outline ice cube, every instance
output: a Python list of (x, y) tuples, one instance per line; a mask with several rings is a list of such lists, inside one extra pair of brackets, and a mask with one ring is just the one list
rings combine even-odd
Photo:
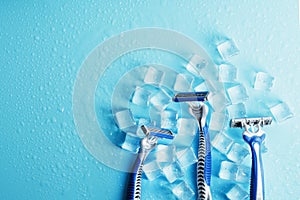
[(239, 165), (238, 168), (236, 179), (237, 182), (246, 183), (248, 183), (251, 177), (249, 176), (251, 176), (250, 172), (251, 174), (251, 168), (247, 166), (243, 165)]
[(232, 161), (238, 163), (242, 163), (245, 158), (249, 155), (249, 150), (242, 145), (237, 143), (234, 143), (229, 151), (227, 155), (227, 158)]
[(236, 85), (227, 89), (227, 92), (230, 99), (232, 103), (232, 104), (236, 104), (240, 103), (245, 102), (248, 98), (247, 92), (244, 86), (240, 84), (238, 85)]
[(253, 87), (255, 88), (253, 89), (262, 90), (270, 90), (273, 85), (273, 83), (274, 77), (273, 77), (267, 73), (263, 72), (258, 72), (255, 77), (255, 81)]
[(209, 93), (208, 98), (209, 103), (215, 111), (220, 111), (224, 110), (226, 106), (230, 103), (228, 99), (224, 93), (220, 93), (221, 92), (217, 93)]
[(174, 139), (173, 144), (180, 147), (189, 147), (191, 144), (194, 138), (198, 128), (197, 123), (194, 119), (190, 118), (179, 118), (177, 121), (177, 134)]
[(176, 127), (176, 123), (178, 116), (178, 115), (177, 111), (170, 109), (166, 109), (161, 112), (161, 127), (164, 128), (174, 130)]
[(245, 117), (246, 115), (246, 108), (244, 104), (245, 103), (239, 103), (237, 104), (233, 104), (228, 106), (227, 109), (228, 113), (230, 118), (238, 118)]
[(137, 153), (139, 149), (140, 145), (141, 138), (138, 137), (129, 133), (127, 135), (126, 133), (125, 139), (122, 145), (121, 144), (122, 149), (128, 150), (128, 151)]
[(218, 175), (221, 179), (230, 180), (235, 181), (237, 176), (238, 170), (238, 165), (235, 164), (235, 163), (227, 161), (222, 161), (221, 164), (220, 169)]
[(237, 73), (237, 71), (236, 67), (229, 63), (225, 63), (227, 64), (221, 64), (219, 67), (219, 81), (222, 82), (226, 82), (231, 83), (235, 82)]
[(163, 173), (168, 181), (168, 182), (172, 183), (176, 181), (178, 179), (184, 176), (184, 173), (182, 169), (181, 168), (181, 167), (177, 161), (174, 162), (162, 168)]
[(195, 54), (196, 55), (193, 55), (189, 61), (190, 62), (186, 65), (186, 69), (193, 74), (198, 75), (196, 76), (200, 75), (200, 71), (208, 65), (208, 63), (204, 58), (199, 55)]
[(169, 103), (170, 103), (172, 98), (170, 98), (172, 97), (163, 90), (159, 90), (158, 92), (153, 95), (150, 99), (150, 103), (158, 110), (162, 110), (167, 107)]
[(227, 197), (231, 200), (243, 200), (248, 199), (248, 195), (249, 196), (247, 192), (238, 185), (236, 183), (226, 194)]
[(134, 119), (145, 118), (149, 118), (149, 112), (148, 107), (144, 106), (137, 105), (132, 103), (130, 103), (130, 109), (132, 113), (132, 115)]
[(171, 163), (175, 161), (176, 157), (176, 147), (173, 145), (158, 145), (156, 148), (155, 155), (157, 163), (158, 162), (164, 162)]
[(284, 121), (292, 117), (293, 117), (293, 113), (290, 110), (287, 104), (283, 102), (282, 102), (278, 104), (277, 104), (274, 106), (270, 108), (270, 110), (273, 116), (276, 121), (277, 122), (279, 123)]
[(133, 103), (140, 106), (148, 106), (149, 102), (148, 100), (151, 93), (151, 92), (145, 89), (140, 87), (136, 87), (136, 88), (132, 97), (132, 103)]
[(162, 85), (167, 88), (169, 89), (173, 89), (174, 87), (175, 82), (176, 78), (176, 77), (178, 73), (174, 71), (169, 71), (171, 72), (166, 72), (163, 77), (163, 79), (161, 85)]
[(197, 162), (198, 160), (192, 147), (188, 147), (190, 148), (186, 148), (181, 150), (176, 153), (177, 157), (177, 159), (180, 164), (183, 168), (187, 167)]
[(193, 77), (191, 75), (185, 74), (178, 74), (176, 77), (176, 78), (174, 86), (174, 90), (176, 91), (183, 92), (190, 91), (191, 89), (192, 84), (193, 80)]
[(164, 75), (164, 72), (159, 70), (155, 68), (150, 66), (147, 71), (144, 78), (144, 82), (147, 84), (149, 84), (160, 85)]
[(146, 163), (143, 167), (143, 171), (148, 180), (152, 181), (161, 176), (162, 175), (162, 171), (156, 160), (152, 160), (151, 162)]
[(122, 130), (123, 130), (130, 127), (135, 126), (135, 122), (132, 115), (131, 110), (127, 109), (120, 111), (115, 113), (115, 119), (119, 128)]
[(219, 131), (223, 129), (228, 119), (228, 118), (224, 113), (214, 112), (211, 115), (211, 117), (209, 125), (209, 129), (215, 131)]
[(208, 89), (205, 82), (200, 82), (202, 83), (197, 84), (194, 88), (195, 91), (208, 91)]
[(212, 142), (212, 146), (216, 149), (221, 153), (225, 155), (226, 155), (231, 147), (232, 143), (233, 145), (233, 140), (229, 137), (223, 133), (222, 132), (218, 134), (213, 138)]
[(192, 199), (195, 195), (195, 194), (191, 187), (184, 181), (179, 181), (181, 182), (178, 182), (172, 190), (173, 193), (178, 199), (183, 200), (188, 200)]
[(218, 44), (217, 47), (219, 53), (223, 59), (224, 60), (228, 60), (233, 56), (238, 54), (239, 53), (239, 49), (237, 47), (235, 43), (232, 39), (226, 39), (228, 40), (221, 42), (223, 43)]

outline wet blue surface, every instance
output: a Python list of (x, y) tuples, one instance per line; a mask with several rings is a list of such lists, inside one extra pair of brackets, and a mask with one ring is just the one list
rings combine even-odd
[[(0, 92), (1, 96), (0, 101), (0, 178), (0, 199), (122, 199), (126, 174), (109, 168), (96, 160), (84, 147), (76, 131), (73, 119), (72, 104), (73, 85), (82, 63), (92, 49), (109, 37), (131, 29), (146, 27), (158, 27), (170, 29), (180, 32), (198, 42), (209, 54), (216, 63), (221, 62), (214, 44), (226, 37), (233, 38), (241, 52), (231, 60), (238, 69), (238, 80), (249, 88), (251, 82), (249, 73), (256, 69), (264, 69), (276, 79), (271, 92), (280, 99), (288, 104), (295, 116), (279, 124), (275, 123), (271, 127), (266, 127), (268, 152), (263, 154), (266, 188), (266, 198), (271, 199), (295, 199), (299, 197), (300, 160), (298, 156), (300, 152), (299, 121), (300, 104), (298, 90), (300, 83), (298, 79), (300, 72), (300, 41), (299, 8), (298, 2), (250, 1), (219, 1), (207, 2), (191, 1), (184, 3), (180, 1), (169, 3), (157, 1), (141, 2), (73, 1), (53, 1), (49, 2), (33, 1), (29, 3), (17, 1), (0, 1)], [(150, 194), (151, 190), (161, 186), (146, 182), (144, 188), (151, 187), (145, 194), (146, 199), (163, 199), (163, 193)], [(249, 100), (248, 114), (253, 115), (256, 111), (255, 100)]]

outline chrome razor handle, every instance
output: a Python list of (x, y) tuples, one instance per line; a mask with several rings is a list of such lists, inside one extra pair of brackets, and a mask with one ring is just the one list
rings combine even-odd
[(141, 198), (141, 191), (142, 173), (142, 169), (144, 162), (150, 151), (151, 150), (145, 149), (141, 147), (139, 150), (138, 155), (135, 161), (133, 169), (129, 176), (128, 184), (127, 189), (127, 200), (140, 200)]
[(265, 199), (264, 188), (264, 176), (262, 159), (261, 154), (261, 145), (263, 141), (265, 138), (265, 134), (263, 134), (259, 136), (252, 136), (250, 137), (246, 135), (243, 136), (244, 140), (248, 143), (251, 149), (252, 157), (251, 177), (250, 188), (250, 200), (263, 200)]
[(200, 129), (199, 138), (198, 156), (197, 169), (197, 180), (198, 196), (198, 200), (210, 200), (212, 199), (210, 190), (211, 174), (211, 150), (209, 134), (208, 129), (208, 125), (207, 127), (206, 123), (204, 127)]

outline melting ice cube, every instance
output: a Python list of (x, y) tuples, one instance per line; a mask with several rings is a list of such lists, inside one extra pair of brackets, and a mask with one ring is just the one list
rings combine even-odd
[(178, 179), (184, 176), (184, 173), (182, 169), (181, 168), (181, 167), (177, 161), (174, 162), (162, 168), (163, 173), (168, 181), (168, 182), (172, 183), (176, 181)]
[(231, 147), (232, 143), (233, 145), (233, 140), (229, 137), (223, 133), (220, 133), (216, 135), (212, 141), (212, 146), (216, 149), (221, 153), (225, 155), (226, 155)]
[(223, 129), (228, 119), (226, 115), (224, 113), (214, 112), (211, 114), (211, 118), (210, 122), (209, 127), (210, 130), (219, 131)]
[(136, 87), (136, 88), (132, 97), (132, 103), (133, 103), (140, 106), (148, 106), (149, 102), (148, 100), (151, 93), (151, 92), (145, 89), (140, 87)]
[(189, 200), (193, 198), (195, 194), (191, 187), (184, 181), (180, 181), (180, 182), (176, 184), (174, 188), (172, 190), (173, 193), (178, 199), (183, 200)]
[(249, 155), (249, 150), (240, 144), (236, 143), (234, 143), (231, 148), (227, 155), (227, 158), (234, 162), (241, 163), (242, 163), (245, 158)]
[(186, 69), (190, 72), (196, 75), (200, 75), (200, 73), (201, 69), (205, 68), (207, 66), (208, 62), (203, 58), (199, 55), (196, 54), (192, 56), (189, 62), (186, 66)]
[(186, 91), (190, 91), (191, 89), (192, 84), (193, 80), (193, 77), (191, 75), (185, 74), (178, 74), (176, 77), (175, 83), (174, 86), (174, 90), (177, 91), (183, 92)]
[(243, 200), (248, 199), (248, 195), (249, 196), (247, 192), (238, 185), (237, 184), (233, 186), (226, 194), (227, 197), (231, 200)]
[(174, 130), (176, 127), (177, 116), (178, 117), (177, 111), (170, 109), (166, 109), (161, 112), (161, 127), (163, 128), (170, 129)]
[(238, 85), (236, 85), (227, 89), (227, 92), (230, 99), (233, 105), (234, 104), (241, 103), (246, 101), (248, 98), (247, 92), (244, 86), (240, 84)]
[(183, 147), (189, 147), (191, 144), (194, 138), (198, 127), (195, 120), (190, 118), (181, 118), (177, 120), (177, 129), (178, 127), (177, 134), (173, 142), (176, 146)]
[(148, 180), (152, 181), (161, 176), (162, 174), (162, 169), (161, 171), (160, 167), (156, 161), (157, 160), (153, 160), (150, 162), (146, 163), (143, 167), (143, 171)]
[(283, 102), (282, 102), (278, 104), (277, 104), (274, 106), (270, 108), (270, 110), (275, 119), (278, 123), (282, 122), (292, 117), (293, 117), (293, 113), (290, 110), (287, 104)]
[(237, 47), (235, 43), (232, 39), (227, 39), (227, 40), (217, 45), (218, 52), (219, 52), (221, 56), (224, 60), (228, 60), (231, 57), (238, 54), (239, 53), (239, 49)]
[(158, 92), (153, 95), (150, 99), (150, 103), (158, 110), (162, 110), (166, 107), (167, 107), (169, 103), (170, 103), (172, 98), (170, 98), (172, 97), (163, 90), (159, 90)]
[(238, 165), (235, 164), (235, 163), (227, 161), (222, 161), (221, 164), (220, 171), (219, 169), (219, 174), (218, 174), (220, 178), (227, 180), (236, 180), (238, 169)]
[(238, 118), (245, 117), (246, 115), (246, 108), (244, 104), (245, 103), (239, 103), (237, 104), (233, 104), (227, 107), (227, 110), (230, 118)]
[(187, 167), (197, 162), (198, 160), (192, 147), (188, 147), (190, 148), (186, 148), (181, 150), (176, 153), (177, 157), (177, 159), (180, 164), (183, 168)]
[(270, 76), (268, 73), (262, 72), (258, 72), (256, 75), (254, 85), (253, 84), (254, 89), (261, 90), (270, 90), (273, 85), (273, 83), (274, 77)]
[(176, 157), (176, 147), (173, 145), (158, 145), (155, 152), (156, 161), (158, 162), (162, 162), (171, 163), (175, 161)]
[(148, 84), (150, 84), (159, 85), (161, 82), (163, 78), (164, 74), (164, 72), (159, 70), (155, 68), (150, 66), (148, 69), (144, 78), (144, 82)]
[(127, 128), (131, 127), (135, 125), (135, 122), (132, 115), (131, 111), (129, 109), (125, 109), (121, 111), (115, 113), (115, 117), (118, 127), (122, 130), (126, 129)]
[(228, 82), (230, 83), (235, 82), (237, 73), (237, 71), (236, 67), (231, 64), (227, 63), (225, 64), (223, 64), (219, 65), (219, 81), (222, 82)]
[(122, 149), (123, 149), (133, 152), (137, 153), (139, 149), (140, 145), (141, 138), (138, 138), (137, 136), (130, 134), (126, 134), (125, 140), (124, 141), (122, 145), (121, 144)]

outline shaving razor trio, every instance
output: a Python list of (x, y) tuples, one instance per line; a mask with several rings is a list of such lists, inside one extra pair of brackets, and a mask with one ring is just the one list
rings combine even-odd
[[(194, 116), (198, 123), (198, 131), (199, 135), (198, 142), (198, 159), (196, 168), (197, 172), (196, 180), (197, 180), (197, 195), (198, 200), (211, 200), (212, 198), (210, 187), (211, 185), (211, 174), (212, 160), (209, 130), (207, 119), (209, 111), (209, 107), (204, 103), (207, 101), (208, 91), (203, 92), (189, 92), (177, 93), (173, 98), (173, 102), (186, 102), (189, 106), (189, 112)], [(231, 119), (230, 123), (230, 127), (235, 128), (244, 128), (243, 138), (248, 145), (250, 146), (252, 158), (252, 162), (250, 186), (250, 200), (264, 200), (265, 196), (264, 191), (264, 180), (263, 167), (261, 153), (261, 145), (265, 138), (265, 132), (261, 129), (265, 125), (270, 125), (272, 121), (272, 117), (263, 117), (259, 118), (247, 118)], [(156, 146), (159, 140), (162, 139), (172, 140), (174, 137), (173, 133), (169, 130), (152, 127), (143, 126), (141, 128), (145, 136), (140, 142), (140, 147), (134, 166), (133, 171), (130, 175), (128, 184), (127, 199), (133, 200), (131, 199), (137, 200), (141, 198), (142, 167), (145, 160), (148, 155)]]

